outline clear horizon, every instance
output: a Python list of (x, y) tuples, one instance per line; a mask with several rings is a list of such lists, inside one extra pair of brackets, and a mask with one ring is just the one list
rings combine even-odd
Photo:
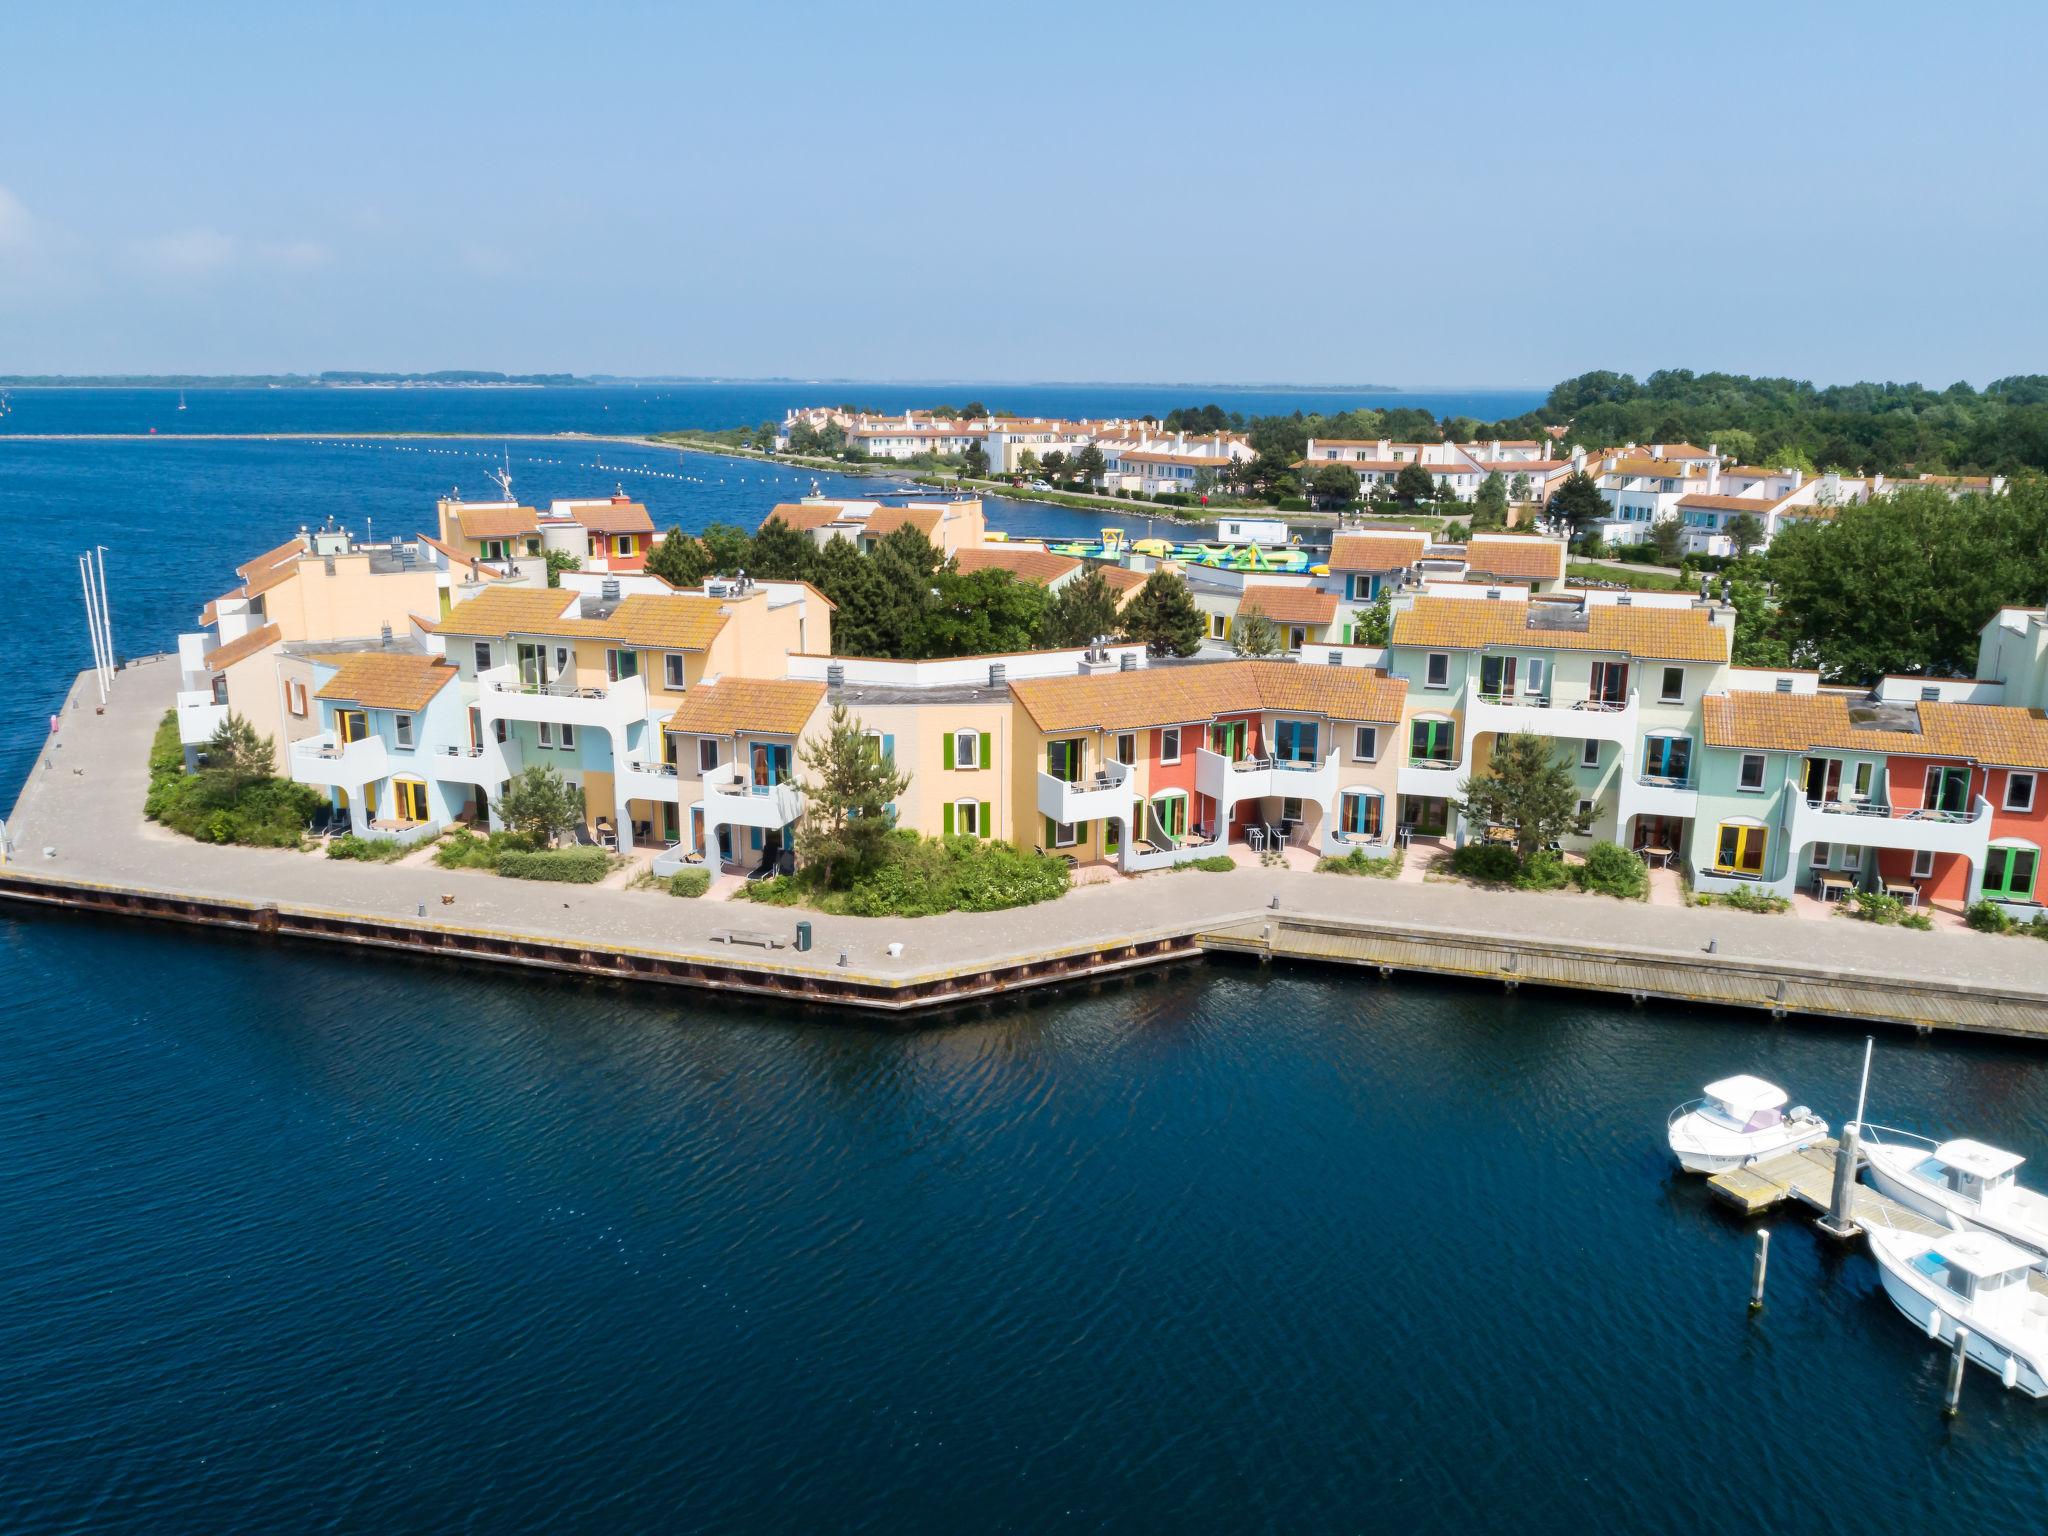
[(2000, 2), (1942, 15), (1886, 2), (1843, 13), (1749, 6), (1702, 24), (1609, 3), (1561, 21), (1486, 2), (1452, 34), (1429, 16), (1300, 3), (1258, 13), (1200, 5), (1171, 24), (1057, 3), (1017, 16), (917, 19), (807, 7), (680, 14), (650, 5), (603, 3), (576, 14), (518, 3), (361, 8), (333, 17), (230, 4), (191, 14), (133, 5), (15, 17), (11, 115), (41, 130), (0, 150), (0, 367), (13, 374), (223, 374), (463, 368), (710, 380), (1257, 387), (1539, 390), (1590, 369), (1718, 371), (1816, 381), (1971, 382), (2048, 370), (2048, 315), (2037, 294), (2048, 142), (2029, 72), (2048, 41), (2048, 11)]

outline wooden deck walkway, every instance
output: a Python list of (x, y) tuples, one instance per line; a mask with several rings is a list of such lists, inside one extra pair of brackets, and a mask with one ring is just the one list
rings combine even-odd
[[(1831, 1205), (1840, 1147), (1835, 1138), (1827, 1138), (1808, 1147), (1708, 1178), (1708, 1188), (1715, 1196), (1749, 1216), (1790, 1199), (1825, 1214)], [(1950, 1229), (1918, 1213), (1859, 1181), (1851, 1189), (1851, 1219), (1861, 1229), (1881, 1227), (1929, 1236), (1943, 1235)]]

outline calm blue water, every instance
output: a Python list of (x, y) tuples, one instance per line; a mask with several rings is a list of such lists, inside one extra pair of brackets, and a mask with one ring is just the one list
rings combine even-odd
[[(1766, 1313), (1745, 1315), (1750, 1233), (1666, 1167), (1666, 1110), (1729, 1070), (1760, 1070), (1839, 1120), (1854, 1090), (1856, 1033), (1328, 973), (1193, 969), (1118, 991), (1031, 998), (927, 1027), (878, 1027), (661, 995), (0, 912), (0, 1528), (153, 1533), (467, 1529), (1608, 1531), (1737, 1521), (1862, 1536), (1882, 1523), (1999, 1533), (2040, 1530), (2048, 1413), (1972, 1372), (1960, 1421), (1939, 1418), (1941, 1361), (1880, 1297), (1870, 1261), (1777, 1218)], [(12, 800), (60, 681), (86, 659), (71, 556), (107, 542), (117, 641), (130, 653), (165, 646), (240, 558), (327, 514), (410, 532), (451, 484), (482, 489), (480, 454), (260, 443), (0, 444), (0, 506), (17, 560), (9, 614), (38, 603), (54, 623), (20, 626), (0, 703), (0, 800)], [(1880, 1038), (1873, 1118), (1974, 1134), (2048, 1160), (2048, 1055), (2009, 1044)], [(809, 478), (695, 455), (512, 445), (516, 489), (530, 501), (627, 485), (664, 522), (746, 521)], [(1061, 514), (999, 508), (1034, 527)]]
[(178, 390), (11, 389), (12, 412), (0, 419), (0, 435), (53, 433), (437, 431), (634, 433), (685, 428), (722, 428), (780, 419), (789, 407), (839, 402), (888, 411), (973, 401), (1018, 414), (1075, 417), (1162, 414), (1178, 406), (1214, 404), (1251, 415), (1416, 405), (1442, 418), (1464, 414), (1486, 422), (1519, 415), (1542, 401), (1541, 390), (1479, 390), (1456, 392), (1303, 392), (1164, 385), (927, 385), (802, 383), (680, 384), (553, 388), (384, 390), (318, 389), (188, 390), (186, 411), (177, 412)]

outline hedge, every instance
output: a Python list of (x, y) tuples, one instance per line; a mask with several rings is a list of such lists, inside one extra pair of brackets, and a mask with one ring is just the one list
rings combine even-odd
[(511, 878), (586, 884), (594, 884), (603, 879), (610, 867), (610, 857), (603, 849), (575, 847), (527, 852), (510, 851), (499, 854), (496, 865), (499, 874)]
[(700, 868), (678, 870), (669, 879), (666, 888), (670, 895), (685, 898), (698, 898), (705, 894), (711, 882), (710, 871)]

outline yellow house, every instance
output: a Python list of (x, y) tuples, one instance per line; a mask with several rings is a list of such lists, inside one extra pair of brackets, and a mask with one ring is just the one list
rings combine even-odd
[(470, 558), (503, 561), (542, 555), (543, 544), (537, 510), (511, 502), (467, 503), (442, 499), (437, 504), (439, 540)]

